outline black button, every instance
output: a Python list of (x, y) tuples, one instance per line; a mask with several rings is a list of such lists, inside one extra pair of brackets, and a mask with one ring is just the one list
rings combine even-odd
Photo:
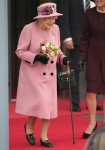
[(51, 61), (51, 63), (54, 63), (54, 61)]
[(54, 73), (51, 73), (51, 77), (53, 74)]
[(46, 75), (45, 71), (43, 74), (44, 75)]

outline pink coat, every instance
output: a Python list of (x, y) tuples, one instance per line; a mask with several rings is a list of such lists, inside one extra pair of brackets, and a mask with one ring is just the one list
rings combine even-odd
[(16, 112), (24, 115), (33, 116), (46, 119), (55, 118), (57, 117), (57, 81), (56, 68), (56, 64), (60, 55), (61, 55), (61, 65), (63, 57), (65, 57), (61, 50), (59, 48), (58, 55), (50, 59), (47, 65), (43, 65), (42, 63), (38, 62), (33, 63), (36, 54), (38, 54), (38, 50), (41, 42), (45, 41), (53, 43), (56, 47), (60, 48), (60, 35), (59, 28), (58, 26), (54, 24), (52, 28), (48, 31), (42, 30), (38, 25), (37, 21), (36, 21), (25, 26), (22, 31), (20, 35), (20, 36), (16, 52), (16, 54), (21, 60), (20, 70), (19, 77), (17, 94), (16, 105)]

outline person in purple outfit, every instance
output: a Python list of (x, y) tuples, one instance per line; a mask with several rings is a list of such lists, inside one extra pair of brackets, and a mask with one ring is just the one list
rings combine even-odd
[(86, 11), (84, 18), (83, 28), (82, 33), (80, 45), (80, 51), (78, 65), (78, 69), (82, 71), (83, 70), (85, 61), (86, 61), (86, 71), (87, 89), (87, 103), (90, 119), (89, 124), (82, 136), (84, 137), (82, 138), (88, 138), (97, 127), (96, 116), (96, 109), (97, 103), (96, 99), (97, 93), (102, 93), (103, 95), (103, 112), (104, 114), (103, 121), (105, 124), (105, 0), (92, 0), (95, 2), (96, 6), (96, 7), (93, 8)]
[[(80, 104), (80, 99), (79, 82), (80, 78), (79, 76), (79, 72), (77, 68), (78, 58), (78, 57), (80, 50), (80, 41), (82, 25), (83, 21), (83, 17), (85, 12), (87, 8), (86, 7), (86, 0), (59, 0), (55, 3), (57, 3), (58, 9), (63, 15), (62, 17), (59, 17), (57, 21), (59, 25), (61, 32), (61, 37), (62, 45), (67, 49), (65, 49), (68, 54), (69, 59), (70, 57), (71, 63), (71, 70), (74, 70), (75, 72), (76, 82), (77, 84), (71, 87), (71, 91), (72, 107), (72, 111), (76, 112), (80, 112), (81, 111)], [(94, 2), (91, 1), (90, 4), (90, 8), (94, 7), (95, 6)], [(98, 105), (97, 106), (96, 110), (102, 110), (102, 107)]]

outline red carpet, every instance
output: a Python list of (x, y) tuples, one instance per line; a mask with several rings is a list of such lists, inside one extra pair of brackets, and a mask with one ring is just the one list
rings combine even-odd
[[(52, 142), (54, 146), (54, 147), (50, 149), (55, 150), (83, 150), (87, 140), (82, 139), (82, 137), (81, 136), (86, 127), (88, 123), (88, 118), (85, 118), (83, 115), (88, 113), (86, 109), (86, 103), (85, 101), (81, 101), (81, 107), (82, 111), (79, 113), (73, 113), (74, 120), (75, 138), (76, 143), (75, 146), (72, 142), (72, 134), (70, 116), (69, 105), (69, 101), (68, 99), (58, 100), (58, 118), (51, 121), (49, 132), (49, 138)], [(27, 117), (22, 115), (15, 114), (15, 102), (10, 102), (9, 107), (9, 149), (12, 150), (38, 150), (47, 149), (49, 148), (41, 147), (39, 141), (40, 135), (41, 119), (38, 119), (36, 123), (35, 128), (36, 145), (34, 146), (29, 145), (25, 138), (25, 135), (23, 127), (27, 120)], [(101, 123), (100, 121), (96, 121), (98, 122), (98, 125), (102, 124)], [(103, 111), (99, 112), (97, 113), (103, 113), (101, 112)]]

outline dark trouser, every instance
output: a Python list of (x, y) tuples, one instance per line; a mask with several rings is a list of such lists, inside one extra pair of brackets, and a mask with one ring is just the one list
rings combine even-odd
[(79, 107), (80, 98), (79, 91), (79, 72), (77, 68), (78, 59), (78, 55), (80, 50), (80, 47), (78, 46), (76, 47), (75, 48), (75, 49), (70, 51), (70, 53), (69, 57), (71, 61), (70, 67), (72, 68), (70, 69), (75, 71), (75, 76), (77, 84), (77, 86), (75, 86), (71, 87), (71, 98), (73, 106), (73, 108), (75, 108)]

